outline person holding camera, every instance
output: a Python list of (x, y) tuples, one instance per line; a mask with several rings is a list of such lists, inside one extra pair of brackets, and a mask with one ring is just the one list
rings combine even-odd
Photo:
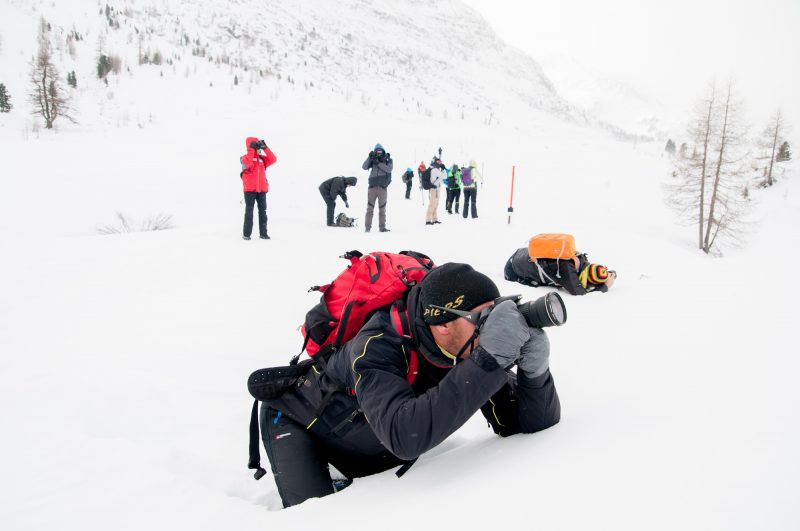
[(368, 178), (368, 195), (367, 208), (365, 218), (365, 231), (370, 232), (372, 224), (374, 209), (376, 203), (378, 204), (379, 212), (378, 220), (380, 232), (390, 232), (386, 225), (386, 217), (387, 189), (391, 181), (391, 173), (393, 169), (393, 162), (390, 154), (386, 152), (382, 145), (379, 142), (370, 153), (362, 165), (362, 169), (371, 171)]
[(319, 187), (320, 193), (327, 206), (327, 226), (337, 226), (334, 222), (335, 202), (337, 197), (341, 197), (345, 205), (345, 208), (349, 208), (348, 197), (347, 199), (346, 188), (357, 184), (357, 178), (353, 176), (347, 177), (341, 176), (337, 176), (324, 181)]
[(430, 179), (431, 187), (429, 190), (429, 202), (426, 214), (426, 225), (442, 224), (438, 219), (438, 210), (440, 193), (440, 186), (447, 178), (446, 167), (438, 157), (434, 157), (431, 163), (430, 170)]
[(279, 397), (262, 403), (260, 414), (261, 434), (284, 507), (336, 492), (328, 470), (331, 464), (349, 480), (399, 467), (398, 476), (405, 472), (419, 456), (440, 444), (479, 410), (499, 436), (536, 432), (555, 425), (560, 419), (560, 402), (549, 367), (549, 341), (542, 327), (565, 322), (566, 313), (556, 292), (537, 301), (520, 305), (500, 295), (495, 282), (466, 264), (448, 263), (434, 269), (408, 293), (406, 314), (397, 307), (376, 312), (353, 339), (331, 354), (321, 370), (310, 370)]
[(579, 253), (573, 258), (563, 259), (531, 258), (528, 247), (519, 248), (507, 261), (504, 270), (505, 279), (533, 287), (544, 286), (563, 288), (572, 295), (584, 295), (591, 292), (607, 292), (613, 285), (617, 277), (616, 272), (602, 265), (590, 263), (586, 253)]
[(240, 158), (242, 169), (240, 175), (243, 185), (245, 205), (245, 212), (243, 230), (243, 240), (250, 240), (253, 226), (253, 216), (254, 204), (258, 204), (259, 234), (261, 239), (270, 239), (267, 230), (266, 195), (269, 187), (265, 172), (266, 168), (275, 163), (277, 159), (273, 152), (268, 148), (264, 140), (253, 137), (247, 137), (246, 142), (247, 153)]

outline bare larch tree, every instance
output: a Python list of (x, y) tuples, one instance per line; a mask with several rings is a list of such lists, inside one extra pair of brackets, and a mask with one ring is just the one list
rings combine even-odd
[(740, 105), (734, 101), (733, 83), (729, 83), (723, 97), (718, 96), (716, 88), (712, 85), (707, 96), (697, 105), (695, 121), (688, 130), (696, 146), (689, 158), (681, 157), (676, 158), (674, 174), (678, 181), (668, 186), (668, 203), (698, 226), (698, 248), (709, 254), (720, 236), (732, 243), (740, 243), (743, 233), (745, 208), (748, 202), (744, 184), (745, 169), (744, 129), (740, 122)]
[(708, 175), (710, 152), (710, 144), (712, 136), (716, 135), (715, 108), (717, 103), (716, 88), (712, 83), (706, 97), (697, 103), (695, 107), (695, 118), (689, 128), (688, 132), (695, 146), (691, 155), (687, 157), (683, 148), (674, 162), (675, 166), (674, 174), (678, 181), (669, 185), (668, 190), (669, 194), (668, 203), (691, 221), (697, 223), (698, 229), (698, 248), (703, 249), (705, 218), (705, 208), (706, 182)]
[(32, 113), (40, 116), (44, 119), (46, 128), (51, 130), (56, 119), (62, 116), (74, 122), (70, 115), (70, 99), (67, 91), (62, 90), (60, 77), (56, 68), (52, 61), (52, 52), (46, 23), (42, 21), (39, 36), (39, 46), (36, 56), (32, 59), (30, 77), (31, 87), (29, 98), (33, 108)]

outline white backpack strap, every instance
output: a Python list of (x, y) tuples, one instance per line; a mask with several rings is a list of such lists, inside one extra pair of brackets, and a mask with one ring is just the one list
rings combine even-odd
[(531, 260), (536, 266), (538, 270), (541, 282), (544, 284), (546, 279), (550, 282), (555, 285), (560, 285), (546, 274), (541, 266), (536, 259), (531, 259)]

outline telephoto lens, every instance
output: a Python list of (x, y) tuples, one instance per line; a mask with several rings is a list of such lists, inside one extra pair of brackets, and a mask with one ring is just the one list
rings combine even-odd
[(530, 327), (542, 328), (552, 326), (561, 326), (567, 321), (567, 314), (565, 305), (561, 297), (555, 292), (551, 292), (546, 295), (535, 300), (519, 304), (518, 308)]

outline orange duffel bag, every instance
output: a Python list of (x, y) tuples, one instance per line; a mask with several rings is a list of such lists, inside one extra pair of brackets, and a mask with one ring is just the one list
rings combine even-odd
[(574, 238), (571, 234), (553, 233), (548, 233), (544, 234), (539, 234), (530, 239), (528, 247), (529, 255), (532, 259), (542, 258), (555, 259), (573, 259), (576, 255), (576, 250)]

